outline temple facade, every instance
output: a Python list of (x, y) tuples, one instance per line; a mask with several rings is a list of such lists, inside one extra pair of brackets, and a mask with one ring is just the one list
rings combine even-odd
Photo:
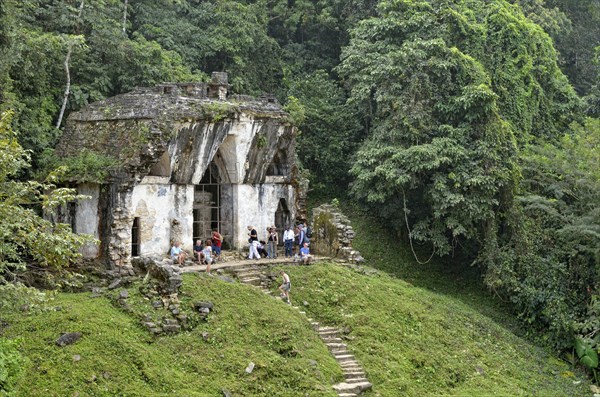
[(66, 206), (52, 216), (55, 221), (70, 223), (76, 233), (92, 234), (101, 244), (84, 247), (84, 257), (105, 260), (110, 266), (127, 266), (133, 256), (165, 256), (174, 241), (180, 241), (185, 249), (190, 250), (196, 239), (206, 240), (216, 228), (223, 235), (225, 248), (241, 248), (248, 244), (248, 225), (254, 226), (262, 239), (268, 226), (277, 225), (280, 234), (286, 225), (306, 218), (295, 162), (295, 128), (289, 123), (289, 117), (273, 97), (256, 98), (229, 95), (226, 73), (213, 73), (211, 83), (162, 84), (152, 88), (142, 88), (98, 102), (70, 115), (56, 153), (68, 164), (82, 160), (100, 165), (98, 170), (90, 170), (91, 177), (85, 173), (71, 174), (70, 183), (89, 198)]

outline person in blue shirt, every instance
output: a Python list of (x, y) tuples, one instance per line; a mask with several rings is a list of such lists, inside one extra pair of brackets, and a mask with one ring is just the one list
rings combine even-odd
[(305, 241), (305, 232), (302, 224), (299, 224), (297, 227), (298, 232), (296, 235), (298, 247), (299, 249), (298, 254), (300, 254), (300, 251)]
[(181, 243), (178, 241), (176, 241), (170, 252), (171, 259), (175, 262), (175, 261), (181, 266), (182, 266), (186, 258), (186, 253), (181, 247)]
[(312, 255), (310, 255), (310, 250), (306, 241), (300, 249), (300, 257), (301, 261), (305, 264), (309, 264), (310, 263), (312, 259)]

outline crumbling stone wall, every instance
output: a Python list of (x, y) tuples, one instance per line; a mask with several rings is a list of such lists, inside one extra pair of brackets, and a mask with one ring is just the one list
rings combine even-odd
[(330, 255), (342, 261), (363, 262), (364, 260), (359, 251), (352, 248), (352, 241), (355, 236), (355, 232), (348, 217), (345, 216), (338, 207), (330, 204), (324, 204), (313, 209), (313, 223), (312, 221), (313, 237), (311, 240), (311, 247), (321, 254)]

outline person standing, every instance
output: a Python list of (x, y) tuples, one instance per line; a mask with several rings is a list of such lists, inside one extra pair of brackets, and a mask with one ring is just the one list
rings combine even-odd
[(281, 294), (282, 298), (286, 298), (288, 304), (291, 304), (289, 293), (291, 289), (291, 282), (289, 276), (283, 271), (280, 272), (280, 273), (282, 277), (282, 281), (283, 281), (279, 288), (282, 292)]
[(249, 232), (249, 243), (252, 243), (252, 241), (258, 241), (258, 238), (256, 229), (252, 226), (248, 226), (247, 228)]
[(303, 227), (303, 224), (300, 224), (297, 226), (298, 232), (296, 236), (297, 237), (298, 251), (299, 256), (300, 254), (300, 249), (302, 248), (306, 238), (305, 231)]
[(221, 253), (221, 249), (223, 238), (223, 236), (215, 229), (212, 233), (212, 250), (214, 255), (213, 262), (214, 263), (215, 263), (219, 260), (220, 260)]
[(204, 260), (206, 264), (206, 273), (210, 275), (210, 266), (213, 261), (213, 257), (212, 252), (213, 254), (212, 245), (212, 241), (211, 239), (207, 239), (205, 243), (205, 247), (202, 251), (203, 256), (204, 254)]
[(290, 224), (286, 229), (283, 235), (284, 244), (285, 252), (285, 257), (293, 257), (293, 247), (294, 235), (293, 228)]
[(257, 250), (258, 240), (257, 233), (253, 226), (248, 226), (249, 234), (249, 255), (248, 259), (253, 259), (253, 258), (257, 260), (260, 258), (259, 254)]
[(277, 251), (276, 253), (278, 242), (278, 237), (277, 230), (275, 226), (273, 226), (269, 228), (268, 243), (268, 258), (273, 259), (277, 258)]

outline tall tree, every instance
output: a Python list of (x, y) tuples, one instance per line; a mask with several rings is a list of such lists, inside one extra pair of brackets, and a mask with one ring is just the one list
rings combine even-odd
[(600, 3), (596, 0), (546, 0), (549, 7), (556, 7), (566, 14), (572, 23), (572, 28), (568, 34), (556, 36), (556, 46), (561, 55), (561, 65), (575, 88), (580, 95), (586, 95), (595, 83), (597, 69), (594, 63), (594, 48), (600, 44)]

